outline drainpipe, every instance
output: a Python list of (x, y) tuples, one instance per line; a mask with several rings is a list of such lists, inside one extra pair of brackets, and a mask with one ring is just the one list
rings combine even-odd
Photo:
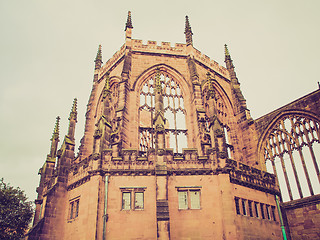
[(281, 227), (283, 238), (285, 240), (287, 240), (286, 232), (285, 231), (285, 227), (283, 221), (282, 215), (279, 203), (279, 199), (277, 195), (275, 197), (277, 207), (280, 220)]
[(106, 240), (106, 223), (108, 219), (107, 211), (107, 207), (108, 193), (108, 182), (109, 176), (105, 175), (105, 190), (104, 207), (103, 224), (103, 240)]

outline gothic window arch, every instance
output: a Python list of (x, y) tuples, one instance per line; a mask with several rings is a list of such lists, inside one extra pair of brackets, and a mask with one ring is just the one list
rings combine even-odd
[[(175, 78), (170, 74), (164, 71), (160, 71), (160, 79), (162, 91), (163, 108), (164, 112), (164, 118), (166, 119), (165, 128), (165, 143), (166, 148), (172, 148), (175, 153), (182, 153), (182, 149), (187, 147), (186, 110), (184, 104), (184, 99), (181, 87)], [(157, 72), (155, 71), (148, 75), (148, 76), (140, 88), (139, 119), (139, 148), (140, 154), (145, 154), (150, 149), (155, 148), (155, 138), (153, 120), (155, 116), (155, 79)]]
[(276, 174), (279, 182), (283, 202), (298, 199), (320, 193), (320, 177), (319, 173), (320, 161), (320, 134), (319, 129), (320, 125), (317, 119), (306, 114), (296, 113), (281, 116), (278, 120), (276, 120), (264, 139), (262, 146), (262, 152), (266, 166), (268, 172)]

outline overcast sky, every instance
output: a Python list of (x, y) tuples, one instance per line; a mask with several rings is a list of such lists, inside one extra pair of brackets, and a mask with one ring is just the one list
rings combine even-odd
[(149, 1), (142, 0), (130, 1), (109, 1), (103, 0), (84, 1), (0, 0), (0, 125), (2, 129), (0, 136), (0, 176), (7, 182), (24, 189), (31, 201), (37, 196), (35, 191), (39, 181), (38, 170), (44, 162), (48, 153), (56, 116), (61, 116), (60, 144), (67, 130), (69, 114), (74, 97), (78, 97), (78, 119), (76, 141), (78, 146), (83, 133), (85, 111), (92, 85), (94, 61), (99, 44), (102, 44), (104, 64), (124, 44), (124, 29), (128, 10), (132, 10), (133, 32), (133, 39), (142, 39), (145, 44), (147, 40), (164, 41), (173, 43), (185, 43), (184, 30), (185, 15), (189, 16), (193, 34), (194, 47), (224, 66), (224, 43), (228, 45), (247, 104), (254, 119), (317, 89), (319, 79), (320, 33), (320, 1), (259, 1), (255, 0), (251, 1), (187, 1)]

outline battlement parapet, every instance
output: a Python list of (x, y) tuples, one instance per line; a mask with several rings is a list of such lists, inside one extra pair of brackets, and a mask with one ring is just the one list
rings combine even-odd
[[(197, 149), (187, 148), (181, 153), (174, 153), (173, 149), (163, 149), (159, 150), (158, 154), (163, 155), (168, 172), (185, 171), (195, 171), (195, 173), (202, 172), (211, 174), (228, 173), (232, 183), (275, 194), (279, 194), (279, 188), (277, 184), (275, 175), (255, 168), (234, 160), (226, 158), (222, 158), (216, 159), (215, 149), (209, 149), (207, 156), (199, 156)], [(90, 172), (94, 171), (117, 172), (117, 175), (126, 174), (130, 171), (132, 175), (136, 170), (138, 175), (143, 173), (140, 171), (147, 171), (148, 174), (155, 171), (156, 163), (156, 159), (157, 155), (154, 149), (150, 149), (147, 153), (141, 155), (137, 149), (123, 149), (119, 157), (112, 157), (112, 149), (105, 149), (102, 154), (98, 153), (91, 155), (80, 162), (75, 164), (70, 168), (68, 182), (69, 186), (82, 182), (82, 179), (86, 179), (90, 176)], [(51, 186), (53, 183), (47, 185)]]
[(161, 42), (161, 45), (158, 45), (156, 41), (148, 41), (147, 44), (143, 44), (142, 41), (142, 40), (133, 39), (132, 42), (132, 50), (134, 51), (138, 51), (154, 53), (170, 54), (181, 55), (185, 56), (186, 54), (186, 45), (181, 43), (176, 43), (174, 47), (172, 47), (170, 42)]
[(224, 77), (228, 79), (230, 79), (230, 76), (228, 70), (224, 67), (220, 65), (215, 61), (211, 59), (206, 55), (201, 53), (199, 50), (195, 49), (194, 48), (195, 52), (195, 56), (194, 54), (195, 59), (204, 64), (208, 66), (212, 69), (214, 70)]
[[(158, 45), (156, 41), (148, 41), (147, 44), (143, 44), (142, 40), (136, 39), (132, 39), (132, 51), (153, 53), (168, 54), (174, 55), (187, 56), (187, 48), (186, 44), (180, 43), (175, 43), (175, 47), (172, 47), (170, 42), (161, 42), (161, 45)], [(198, 50), (194, 48), (194, 56), (196, 60), (211, 68), (225, 78), (230, 79), (229, 71), (224, 67), (220, 65), (215, 61), (209, 58), (207, 55), (203, 54)], [(125, 55), (126, 45), (124, 44), (102, 67), (99, 72), (99, 79), (106, 74), (106, 73), (110, 68), (116, 62)]]

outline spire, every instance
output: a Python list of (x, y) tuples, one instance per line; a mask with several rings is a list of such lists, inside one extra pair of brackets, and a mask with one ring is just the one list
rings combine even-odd
[(185, 28), (185, 32), (184, 32), (186, 39), (187, 46), (189, 45), (193, 45), (192, 35), (193, 35), (189, 21), (189, 19), (187, 15), (186, 17)]
[(131, 48), (132, 30), (133, 28), (132, 24), (131, 15), (131, 11), (128, 11), (128, 15), (127, 20), (125, 27), (125, 34), (126, 46), (129, 48)]
[(68, 136), (70, 140), (73, 140), (74, 138), (75, 129), (75, 125), (77, 121), (77, 98), (75, 98), (73, 102), (73, 105), (71, 110), (70, 115), (68, 119), (69, 121)]
[(50, 154), (49, 154), (47, 159), (50, 160), (48, 159), (55, 161), (55, 160), (57, 153), (57, 148), (59, 140), (59, 124), (60, 118), (59, 115), (56, 119), (56, 122), (52, 137), (50, 140), (51, 140), (51, 143)]
[(98, 50), (94, 63), (95, 61), (95, 70), (100, 69), (102, 64), (102, 50), (101, 52), (102, 47), (100, 44)]
[(230, 54), (226, 43), (225, 45), (225, 56), (230, 56)]
[(234, 84), (236, 84), (240, 85), (240, 83), (238, 81), (235, 70), (234, 69), (233, 61), (232, 60), (227, 46), (225, 43), (225, 59), (226, 67), (229, 72), (231, 78), (231, 82)]
[(76, 121), (77, 123), (77, 98), (74, 98), (73, 105), (71, 110), (70, 115), (68, 119), (69, 121), (72, 120)]
[(128, 15), (126, 24), (125, 29), (126, 32), (127, 28), (131, 28), (132, 29), (133, 28), (132, 23), (131, 15), (131, 11), (128, 11)]
[(247, 108), (246, 101), (244, 97), (240, 88), (240, 84), (238, 80), (230, 54), (226, 44), (225, 45), (225, 59), (226, 67), (229, 73), (231, 82), (232, 92), (233, 95), (235, 100), (240, 104), (235, 104), (235, 112), (238, 113), (242, 113), (246, 114), (244, 119), (249, 119), (247, 120), (252, 121), (249, 110)]
[(58, 140), (59, 142), (59, 125), (60, 117), (58, 116), (57, 115), (55, 127), (53, 133), (52, 138), (50, 139), (51, 141)]

